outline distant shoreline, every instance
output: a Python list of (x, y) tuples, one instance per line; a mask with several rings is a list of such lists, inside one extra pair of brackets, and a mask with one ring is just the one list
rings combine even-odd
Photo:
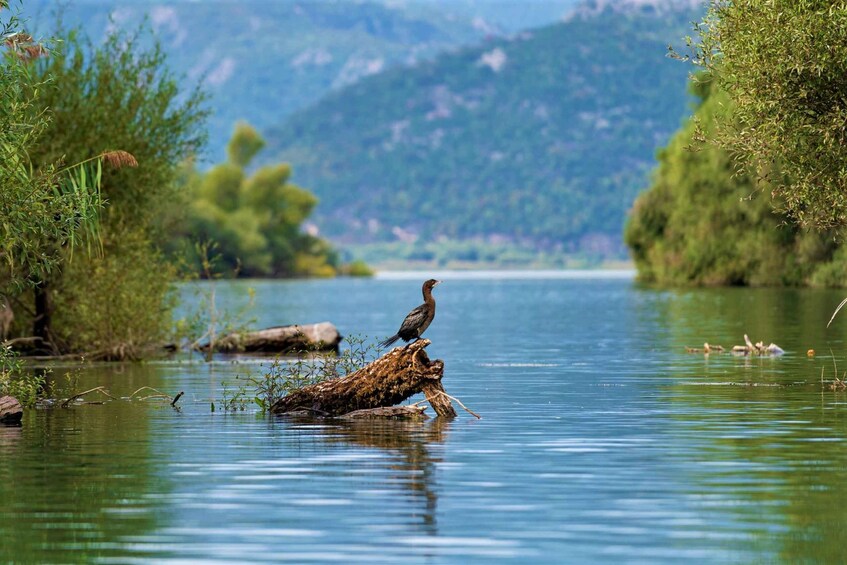
[(373, 278), (388, 280), (417, 280), (423, 278), (432, 277), (444, 280), (479, 280), (492, 279), (496, 280), (519, 279), (552, 279), (575, 280), (596, 279), (633, 280), (636, 275), (635, 269), (614, 268), (604, 269), (484, 269), (478, 270), (433, 268), (429, 270), (425, 269), (403, 270), (377, 270)]

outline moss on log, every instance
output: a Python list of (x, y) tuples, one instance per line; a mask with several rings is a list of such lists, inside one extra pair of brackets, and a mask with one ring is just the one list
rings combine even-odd
[(424, 349), (432, 342), (422, 339), (408, 345), (395, 348), (361, 369), (344, 377), (325, 381), (296, 390), (275, 403), (271, 410), (275, 414), (309, 411), (319, 416), (342, 416), (355, 411), (395, 406), (414, 395), (423, 391), (438, 416), (456, 417), (448, 397), (438, 393), (444, 390), (441, 384), (444, 365), (440, 360), (430, 361)]

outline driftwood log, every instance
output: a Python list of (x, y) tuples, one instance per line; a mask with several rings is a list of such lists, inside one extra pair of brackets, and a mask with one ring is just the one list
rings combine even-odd
[(23, 356), (31, 357), (38, 356), (52, 357), (55, 349), (43, 338), (35, 336), (26, 336), (9, 339), (1, 343)]
[[(243, 333), (234, 333), (221, 337), (212, 344), (215, 351), (224, 353), (235, 352), (258, 352), (285, 353), (299, 351), (338, 351), (338, 346), (342, 338), (336, 327), (331, 322), (322, 322), (317, 324), (294, 325), (273, 327), (261, 330)], [(210, 343), (199, 346), (203, 350), (208, 350)]]
[[(313, 415), (339, 417), (358, 411), (380, 409), (394, 406), (422, 391), (438, 416), (455, 417), (456, 413), (441, 384), (444, 366), (441, 360), (430, 361), (424, 349), (432, 342), (423, 338), (411, 344), (395, 348), (361, 369), (344, 377), (325, 381), (299, 389), (282, 398), (272, 406), (271, 411), (276, 414), (311, 412)], [(367, 416), (361, 412), (354, 417), (360, 418)], [(375, 412), (371, 417), (379, 417)]]
[(23, 410), (18, 400), (10, 396), (2, 396), (0, 399), (0, 424), (18, 424), (22, 421)]

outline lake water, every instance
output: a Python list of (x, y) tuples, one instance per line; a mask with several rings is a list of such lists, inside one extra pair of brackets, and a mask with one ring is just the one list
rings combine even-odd
[[(178, 412), (163, 402), (118, 402), (27, 412), (21, 428), (0, 428), (0, 562), (327, 562), (406, 563), (753, 562), (844, 561), (847, 524), (847, 393), (830, 389), (835, 363), (847, 370), (847, 313), (825, 328), (844, 291), (751, 289), (659, 291), (637, 287), (629, 274), (596, 273), (511, 275), (438, 273), (445, 282), (436, 289), (438, 316), (428, 331), (430, 357), (445, 360), (444, 388), (482, 416), (480, 421), (463, 411), (451, 422), (357, 424), (298, 422), (247, 412), (211, 412), (211, 401), (221, 402), (221, 381), (261, 368), (256, 360), (98, 365), (81, 371), (79, 389), (105, 384), (113, 395), (127, 396), (144, 385), (184, 395)], [(343, 334), (381, 339), (393, 333), (408, 310), (420, 302), (420, 284), (430, 273), (358, 280), (217, 283), (219, 302), (237, 306), (250, 286), (255, 289), (257, 326), (333, 320)], [(780, 359), (685, 353), (685, 346), (742, 344), (745, 332), (754, 341), (775, 342), (787, 351)]]

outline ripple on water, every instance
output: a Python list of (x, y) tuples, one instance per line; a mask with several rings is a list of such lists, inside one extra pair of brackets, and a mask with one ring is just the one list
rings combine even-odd
[[(823, 291), (719, 290), (660, 292), (595, 275), (591, 278), (453, 277), (439, 287), (439, 316), (428, 332), (430, 357), (446, 360), (444, 387), (484, 418), (479, 421), (463, 413), (453, 422), (359, 424), (291, 422), (252, 413), (210, 413), (212, 398), (220, 405), (221, 381), (259, 369), (268, 360), (85, 366), (80, 386), (106, 384), (114, 394), (127, 395), (140, 386), (186, 391), (179, 411), (149, 403), (117, 403), (31, 412), (23, 428), (0, 431), (0, 495), (15, 519), (0, 521), (0, 548), (15, 547), (15, 559), (27, 562), (65, 562), (77, 559), (125, 563), (230, 561), (234, 562), (441, 563), (752, 562), (844, 562), (846, 453), (838, 446), (847, 435), (844, 394), (821, 385), (821, 368), (830, 371), (831, 359), (808, 359), (791, 351), (839, 351), (843, 330), (821, 328), (841, 294)], [(366, 281), (256, 282), (259, 325), (332, 319), (344, 334), (391, 335), (397, 320), (390, 312), (405, 312), (420, 292), (404, 278)], [(728, 344), (745, 333), (777, 342), (789, 352), (777, 361), (687, 354), (683, 347), (704, 342)], [(222, 304), (237, 297), (240, 286), (222, 283), (219, 295)], [(543, 332), (515, 332), (515, 328), (543, 328)]]

